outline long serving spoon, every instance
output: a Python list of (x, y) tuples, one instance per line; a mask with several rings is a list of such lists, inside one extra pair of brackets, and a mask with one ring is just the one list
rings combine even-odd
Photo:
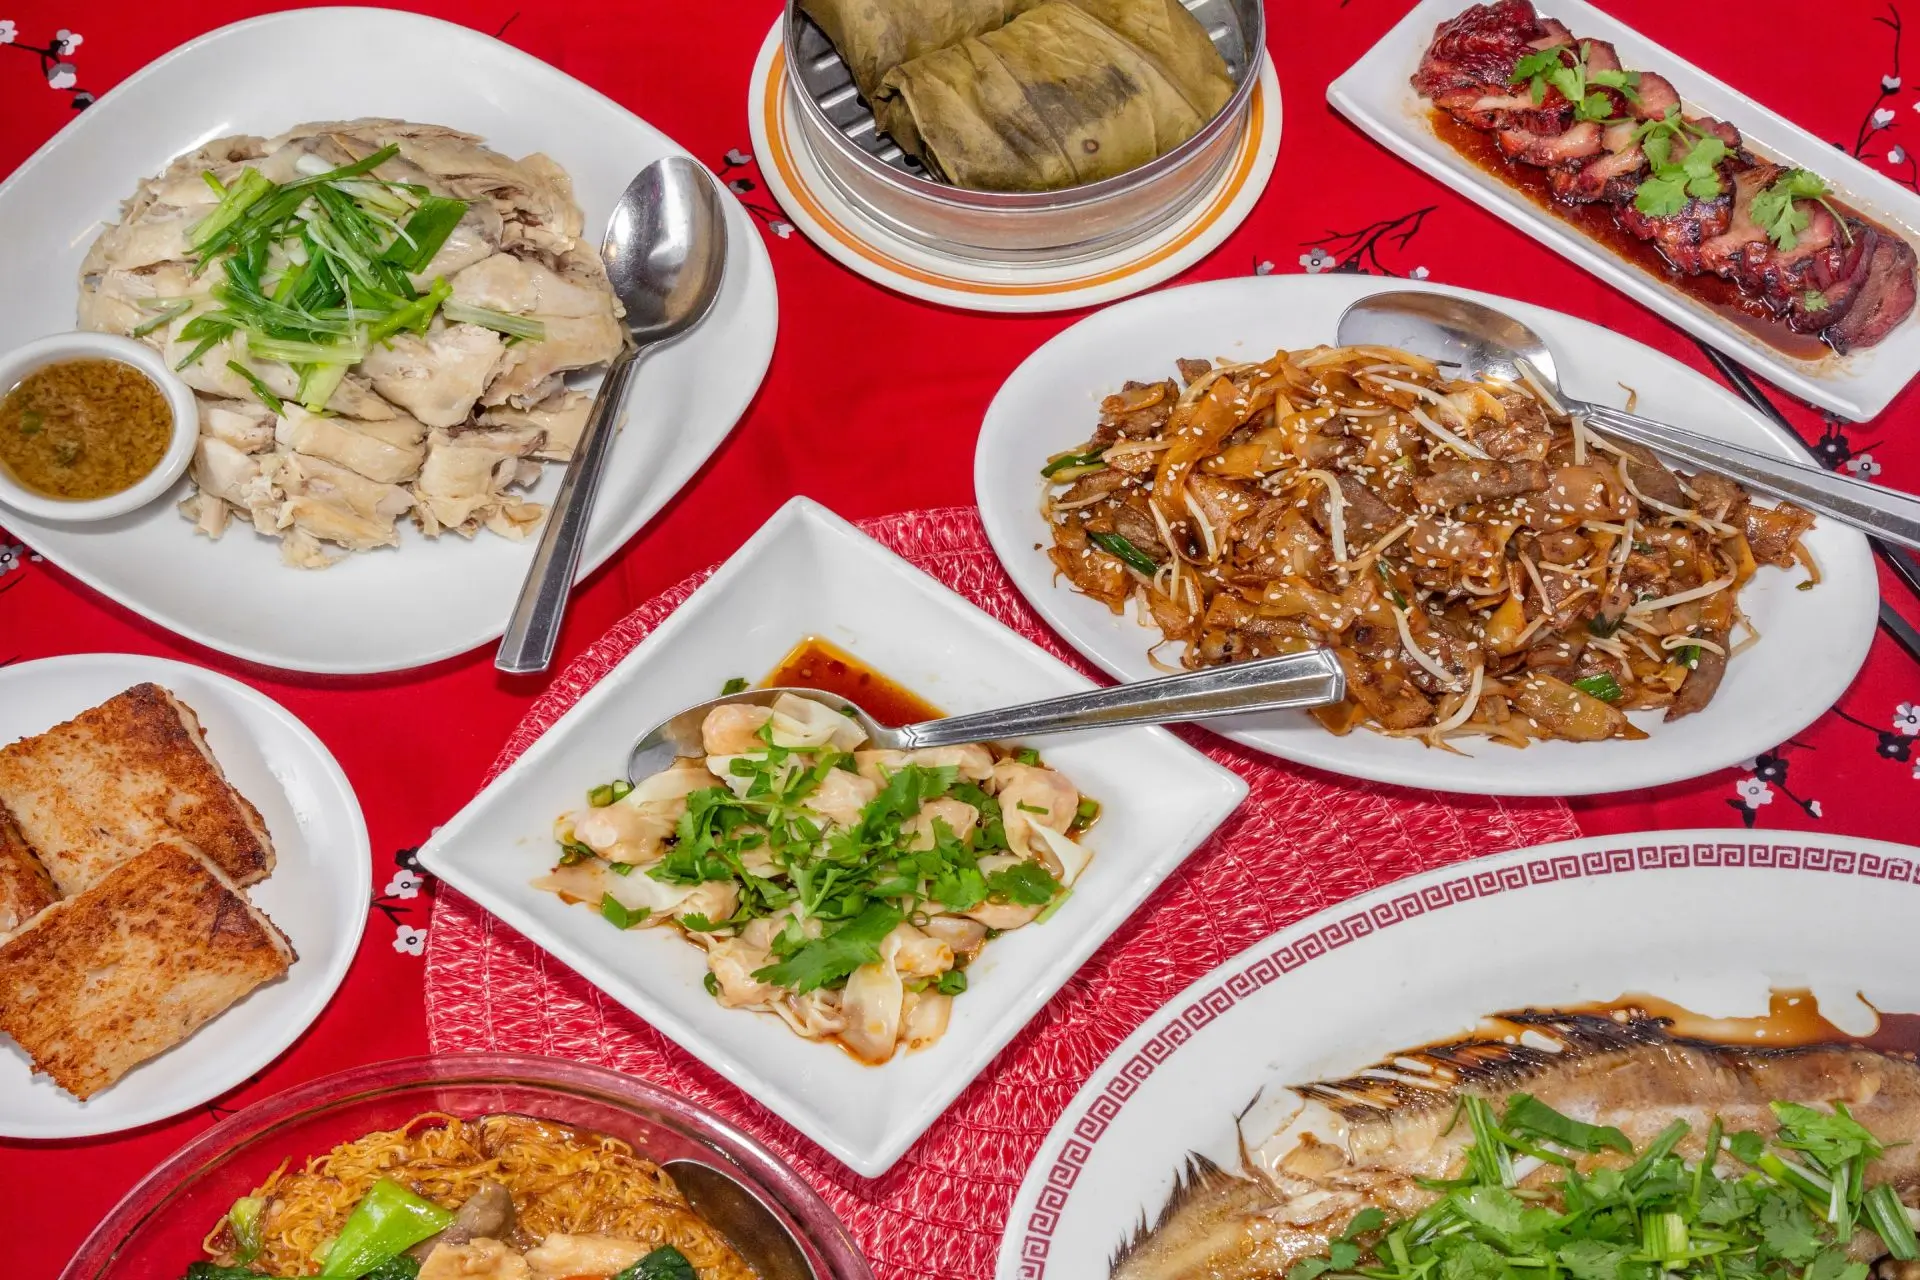
[(716, 1228), (750, 1265), (759, 1280), (817, 1280), (816, 1273), (787, 1228), (761, 1195), (732, 1175), (693, 1159), (674, 1159), (662, 1165), (697, 1213)]
[(1344, 670), (1330, 650), (1314, 650), (1086, 691), (1037, 702), (891, 728), (878, 724), (858, 705), (835, 694), (804, 688), (755, 689), (713, 699), (683, 710), (639, 736), (629, 756), (627, 777), (634, 784), (671, 767), (677, 758), (704, 755), (701, 727), (711, 708), (732, 704), (770, 705), (782, 694), (790, 693), (817, 700), (849, 715), (877, 749), (906, 750), (987, 742), (1126, 725), (1180, 723), (1239, 713), (1334, 704), (1345, 698)]
[[(1727, 355), (1698, 337), (1694, 340), (1709, 361), (1748, 403), (1796, 440), (1812, 455), (1813, 451), (1797, 433), (1790, 422), (1764, 393), (1750, 375)], [(1911, 552), (1875, 538), (1871, 540), (1875, 552), (1916, 598), (1920, 600), (1920, 560)], [(1883, 595), (1879, 607), (1881, 627), (1916, 660), (1920, 662), (1920, 628), (1909, 622)]]
[(705, 318), (720, 290), (726, 254), (724, 207), (714, 182), (696, 163), (677, 155), (648, 165), (629, 183), (608, 223), (601, 250), (611, 284), (624, 308), (629, 340), (608, 367), (552, 507), (517, 602), (496, 653), (496, 668), (521, 675), (545, 670), (550, 663), (586, 535), (594, 499), (635, 363), (644, 351), (683, 335)]
[(1910, 547), (1920, 547), (1920, 500), (1896, 491), (1703, 436), (1639, 416), (1566, 396), (1559, 387), (1553, 353), (1539, 336), (1521, 322), (1476, 302), (1442, 293), (1393, 291), (1364, 298), (1347, 308), (1337, 327), (1336, 340), (1341, 346), (1372, 345), (1400, 348), (1453, 366), (1459, 378), (1522, 382), (1527, 371), (1567, 410), (1595, 428), (1744, 482), (1750, 487), (1794, 503), (1875, 536)]

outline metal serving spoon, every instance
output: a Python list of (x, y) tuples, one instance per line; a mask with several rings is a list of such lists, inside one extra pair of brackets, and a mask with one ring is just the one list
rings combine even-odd
[(1329, 650), (1314, 650), (1075, 693), (1037, 702), (891, 728), (876, 723), (860, 706), (838, 695), (806, 688), (757, 689), (715, 698), (679, 712), (638, 738), (629, 756), (628, 779), (632, 784), (670, 768), (677, 758), (705, 755), (700, 728), (712, 707), (733, 704), (771, 705), (780, 694), (791, 693), (817, 700), (849, 715), (867, 733), (871, 748), (901, 750), (958, 745), (1136, 724), (1180, 723), (1245, 712), (1311, 707), (1339, 702), (1345, 695), (1345, 677), (1339, 662)]
[(716, 1227), (761, 1280), (816, 1280), (816, 1273), (785, 1225), (757, 1193), (730, 1174), (693, 1160), (679, 1159), (666, 1162), (660, 1167), (671, 1176), (697, 1214)]
[(1396, 291), (1372, 295), (1351, 305), (1342, 316), (1335, 335), (1339, 345), (1376, 345), (1400, 348), (1451, 365), (1459, 378), (1521, 382), (1524, 364), (1565, 409), (1601, 431), (1633, 441), (1690, 464), (1710, 469), (1847, 525), (1909, 547), (1920, 547), (1920, 498), (1717, 440), (1623, 411), (1569, 397), (1560, 390), (1552, 351), (1538, 335), (1519, 321), (1477, 302), (1438, 292)]
[(705, 318), (720, 290), (726, 254), (724, 207), (715, 183), (698, 164), (677, 155), (648, 165), (630, 182), (610, 219), (600, 251), (613, 287), (624, 308), (629, 340), (608, 367), (551, 510), (517, 602), (497, 651), (496, 668), (509, 673), (536, 673), (548, 667), (573, 583), (595, 496), (634, 365), (643, 351), (681, 336)]

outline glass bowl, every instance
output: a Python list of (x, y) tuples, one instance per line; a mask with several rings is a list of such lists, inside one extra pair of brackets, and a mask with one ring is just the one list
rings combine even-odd
[(544, 1057), (501, 1054), (439, 1054), (353, 1068), (288, 1090), (247, 1107), (207, 1130), (160, 1165), (114, 1208), (62, 1272), (61, 1280), (172, 1280), (203, 1255), (199, 1242), (235, 1200), (260, 1184), (283, 1159), (303, 1160), (371, 1131), (396, 1127), (419, 1113), (437, 1111), (468, 1117), (503, 1111), (540, 1117), (618, 1137), (655, 1162), (686, 1158), (718, 1167), (758, 1193), (784, 1222), (820, 1280), (873, 1280), (872, 1272), (829, 1207), (801, 1177), (753, 1139), (684, 1098), (611, 1070)]

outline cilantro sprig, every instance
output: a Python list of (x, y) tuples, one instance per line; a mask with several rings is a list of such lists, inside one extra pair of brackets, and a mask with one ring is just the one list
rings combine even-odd
[[(1816, 201), (1826, 207), (1849, 240), (1852, 234), (1845, 220), (1827, 198), (1831, 190), (1822, 178), (1806, 169), (1789, 169), (1753, 198), (1749, 215), (1781, 251), (1790, 251), (1797, 247), (1799, 236), (1810, 225), (1810, 216), (1795, 203), (1802, 200)], [(1821, 296), (1819, 306), (1808, 306), (1812, 310), (1823, 310), (1827, 301)]]
[(1652, 217), (1665, 217), (1679, 212), (1691, 198), (1714, 199), (1727, 190), (1718, 167), (1732, 154), (1720, 136), (1704, 131), (1681, 116), (1677, 105), (1669, 108), (1662, 118), (1645, 122), (1635, 129), (1634, 138), (1648, 162), (1650, 174), (1639, 183), (1633, 200), (1637, 211)]
[(1534, 105), (1543, 103), (1549, 88), (1556, 89), (1575, 107), (1575, 119), (1585, 121), (1605, 122), (1613, 119), (1613, 102), (1603, 90), (1613, 90), (1632, 103), (1638, 103), (1639, 73), (1617, 69), (1590, 70), (1591, 42), (1581, 42), (1577, 49), (1564, 45), (1522, 56), (1517, 60), (1509, 81), (1515, 86), (1526, 84)]
[[(1867, 1280), (1867, 1266), (1850, 1258), (1847, 1247), (1857, 1224), (1872, 1228), (1896, 1260), (1920, 1257), (1908, 1212), (1889, 1184), (1867, 1185), (1866, 1169), (1883, 1147), (1839, 1102), (1829, 1109), (1774, 1102), (1777, 1131), (1770, 1140), (1748, 1130), (1727, 1134), (1716, 1117), (1703, 1137), (1701, 1158), (1690, 1162), (1677, 1153), (1692, 1128), (1678, 1119), (1638, 1151), (1619, 1129), (1577, 1121), (1526, 1094), (1515, 1094), (1501, 1115), (1485, 1099), (1467, 1098), (1461, 1116), (1473, 1136), (1460, 1178), (1423, 1182), (1440, 1197), (1416, 1214), (1395, 1220), (1375, 1206), (1356, 1214), (1322, 1254), (1294, 1263), (1287, 1280), (1512, 1280), (1518, 1276), (1580, 1280)], [(1562, 1171), (1559, 1180), (1517, 1188), (1516, 1156), (1537, 1159)]]

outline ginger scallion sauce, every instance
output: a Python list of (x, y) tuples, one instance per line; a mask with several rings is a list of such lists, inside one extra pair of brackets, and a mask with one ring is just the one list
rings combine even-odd
[(129, 489), (153, 471), (166, 455), (173, 432), (172, 412), (167, 398), (148, 376), (124, 362), (102, 358), (82, 358), (50, 364), (30, 374), (0, 397), (0, 463), (23, 487), (51, 498), (80, 501), (106, 497)]

